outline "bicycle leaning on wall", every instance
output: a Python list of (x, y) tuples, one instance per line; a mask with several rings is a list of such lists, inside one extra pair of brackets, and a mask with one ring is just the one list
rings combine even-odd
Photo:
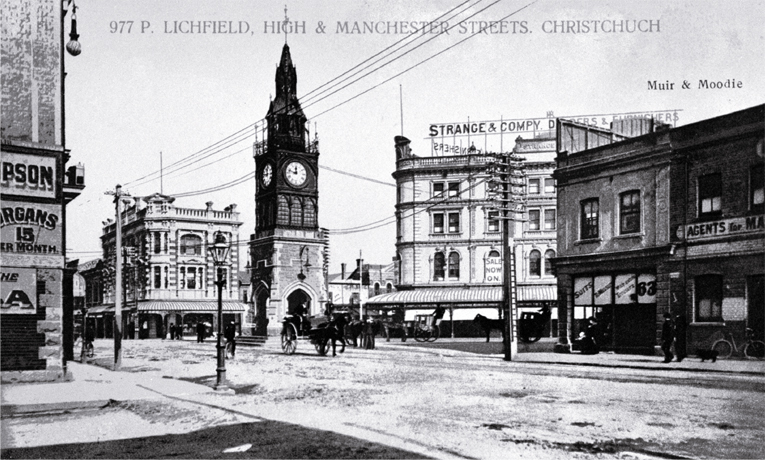
[[(746, 358), (757, 359), (761, 359), (765, 358), (765, 342), (754, 339), (754, 331), (750, 328), (746, 328), (746, 341), (742, 348), (742, 353)], [(723, 358), (729, 358), (734, 353), (738, 354), (739, 350), (731, 332), (723, 335), (729, 339), (723, 338), (714, 342), (712, 349), (718, 352), (718, 357)]]

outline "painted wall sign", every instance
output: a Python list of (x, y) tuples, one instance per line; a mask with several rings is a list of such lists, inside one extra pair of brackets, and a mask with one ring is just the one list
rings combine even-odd
[(53, 204), (25, 203), (3, 201), (0, 211), (0, 252), (4, 253), (35, 254), (61, 254), (62, 234), (60, 227), (60, 206)]
[(605, 276), (597, 276), (594, 280), (594, 305), (608, 305), (612, 303), (612, 288), (613, 284), (611, 275)]
[(574, 278), (574, 305), (592, 305), (593, 299), (593, 277), (586, 277), (582, 278)]
[(638, 303), (645, 304), (656, 303), (656, 276), (653, 274), (639, 274), (637, 281), (637, 299)]
[(0, 314), (36, 314), (36, 287), (37, 277), (36, 269), (28, 268), (3, 268), (0, 272)]
[(2, 193), (33, 197), (50, 198), (56, 198), (56, 159), (52, 157), (39, 156), (17, 153), (4, 152), (2, 162), (0, 166), (0, 189)]
[(725, 236), (733, 234), (740, 234), (761, 231), (765, 229), (765, 216), (754, 216), (726, 219), (710, 222), (691, 224), (684, 227), (678, 227), (677, 236), (682, 239), (684, 235), (687, 240), (694, 240), (712, 238)]
[(503, 266), (501, 257), (487, 257), (485, 263), (485, 282), (494, 283), (499, 283), (503, 281), (502, 272)]
[(637, 277), (633, 274), (628, 274), (624, 275), (617, 275), (615, 278), (615, 304), (628, 304), (633, 303), (637, 300), (635, 296), (636, 282)]
[(544, 151), (552, 151), (556, 149), (556, 141), (554, 140), (536, 141), (538, 140), (530, 140), (528, 141), (524, 140), (515, 143), (515, 150), (519, 152)]

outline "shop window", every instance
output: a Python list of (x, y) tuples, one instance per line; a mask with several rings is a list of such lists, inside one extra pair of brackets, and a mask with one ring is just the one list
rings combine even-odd
[(442, 281), (445, 276), (445, 255), (441, 252), (437, 252), (434, 257), (434, 281)]
[(452, 252), (449, 254), (448, 265), (448, 271), (450, 279), (459, 279), (460, 275), (460, 255), (456, 252)]
[(599, 200), (595, 198), (585, 200), (580, 203), (581, 209), (581, 222), (580, 239), (584, 239), (597, 238), (599, 235)]
[(528, 179), (528, 194), (539, 194), (540, 192), (540, 179), (538, 178)]
[(721, 174), (717, 173), (698, 177), (698, 195), (699, 217), (719, 215), (721, 211), (722, 184)]
[(536, 231), (540, 230), (540, 210), (528, 210), (528, 220), (529, 230)]
[(545, 178), (544, 181), (544, 193), (547, 194), (554, 194), (555, 192), (555, 182), (553, 178)]
[(181, 237), (180, 254), (183, 255), (202, 255), (202, 241), (201, 237), (194, 235), (185, 235)]
[(694, 282), (695, 288), (696, 321), (703, 322), (722, 322), (723, 279), (723, 275), (703, 275), (695, 278)]
[(531, 250), (529, 257), (529, 272), (531, 276), (537, 277), (541, 277), (541, 253), (537, 250)]
[(552, 269), (552, 260), (555, 256), (555, 252), (552, 250), (548, 250), (545, 252), (544, 259), (544, 272), (546, 276), (553, 276)]
[(500, 232), (499, 217), (499, 211), (488, 211), (488, 221), (487, 226), (488, 232)]
[(750, 211), (758, 213), (763, 213), (765, 210), (765, 169), (763, 163), (752, 167), (750, 171)]
[(544, 230), (556, 230), (556, 209), (546, 209), (544, 212), (545, 221), (544, 222)]
[(457, 213), (448, 213), (448, 233), (460, 233), (460, 213), (456, 212)]
[(433, 223), (433, 230), (432, 228), (433, 233), (444, 233), (444, 214), (442, 213), (434, 213), (433, 215), (432, 213)]
[(622, 193), (620, 196), (620, 207), (619, 211), (620, 219), (620, 234), (640, 233), (640, 191), (635, 190)]

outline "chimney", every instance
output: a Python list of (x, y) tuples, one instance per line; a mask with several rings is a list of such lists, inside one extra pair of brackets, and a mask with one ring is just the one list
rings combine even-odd
[(346, 263), (341, 263), (341, 279), (343, 280), (345, 279), (346, 267)]

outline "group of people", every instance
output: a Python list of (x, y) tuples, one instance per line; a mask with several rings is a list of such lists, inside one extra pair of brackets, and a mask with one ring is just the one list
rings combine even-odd
[(580, 333), (580, 337), (576, 341), (579, 348), (582, 354), (598, 354), (600, 350), (601, 334), (597, 319), (594, 317), (589, 317), (584, 331)]
[(687, 323), (684, 315), (678, 315), (673, 319), (671, 313), (664, 313), (664, 322), (662, 326), (661, 342), (661, 348), (664, 354), (664, 363), (670, 363), (676, 355), (677, 362), (681, 362), (687, 355), (686, 342), (686, 333)]
[(169, 326), (169, 332), (171, 341), (172, 340), (182, 340), (183, 336), (184, 327), (181, 325), (177, 325), (177, 326), (173, 323), (172, 322)]

